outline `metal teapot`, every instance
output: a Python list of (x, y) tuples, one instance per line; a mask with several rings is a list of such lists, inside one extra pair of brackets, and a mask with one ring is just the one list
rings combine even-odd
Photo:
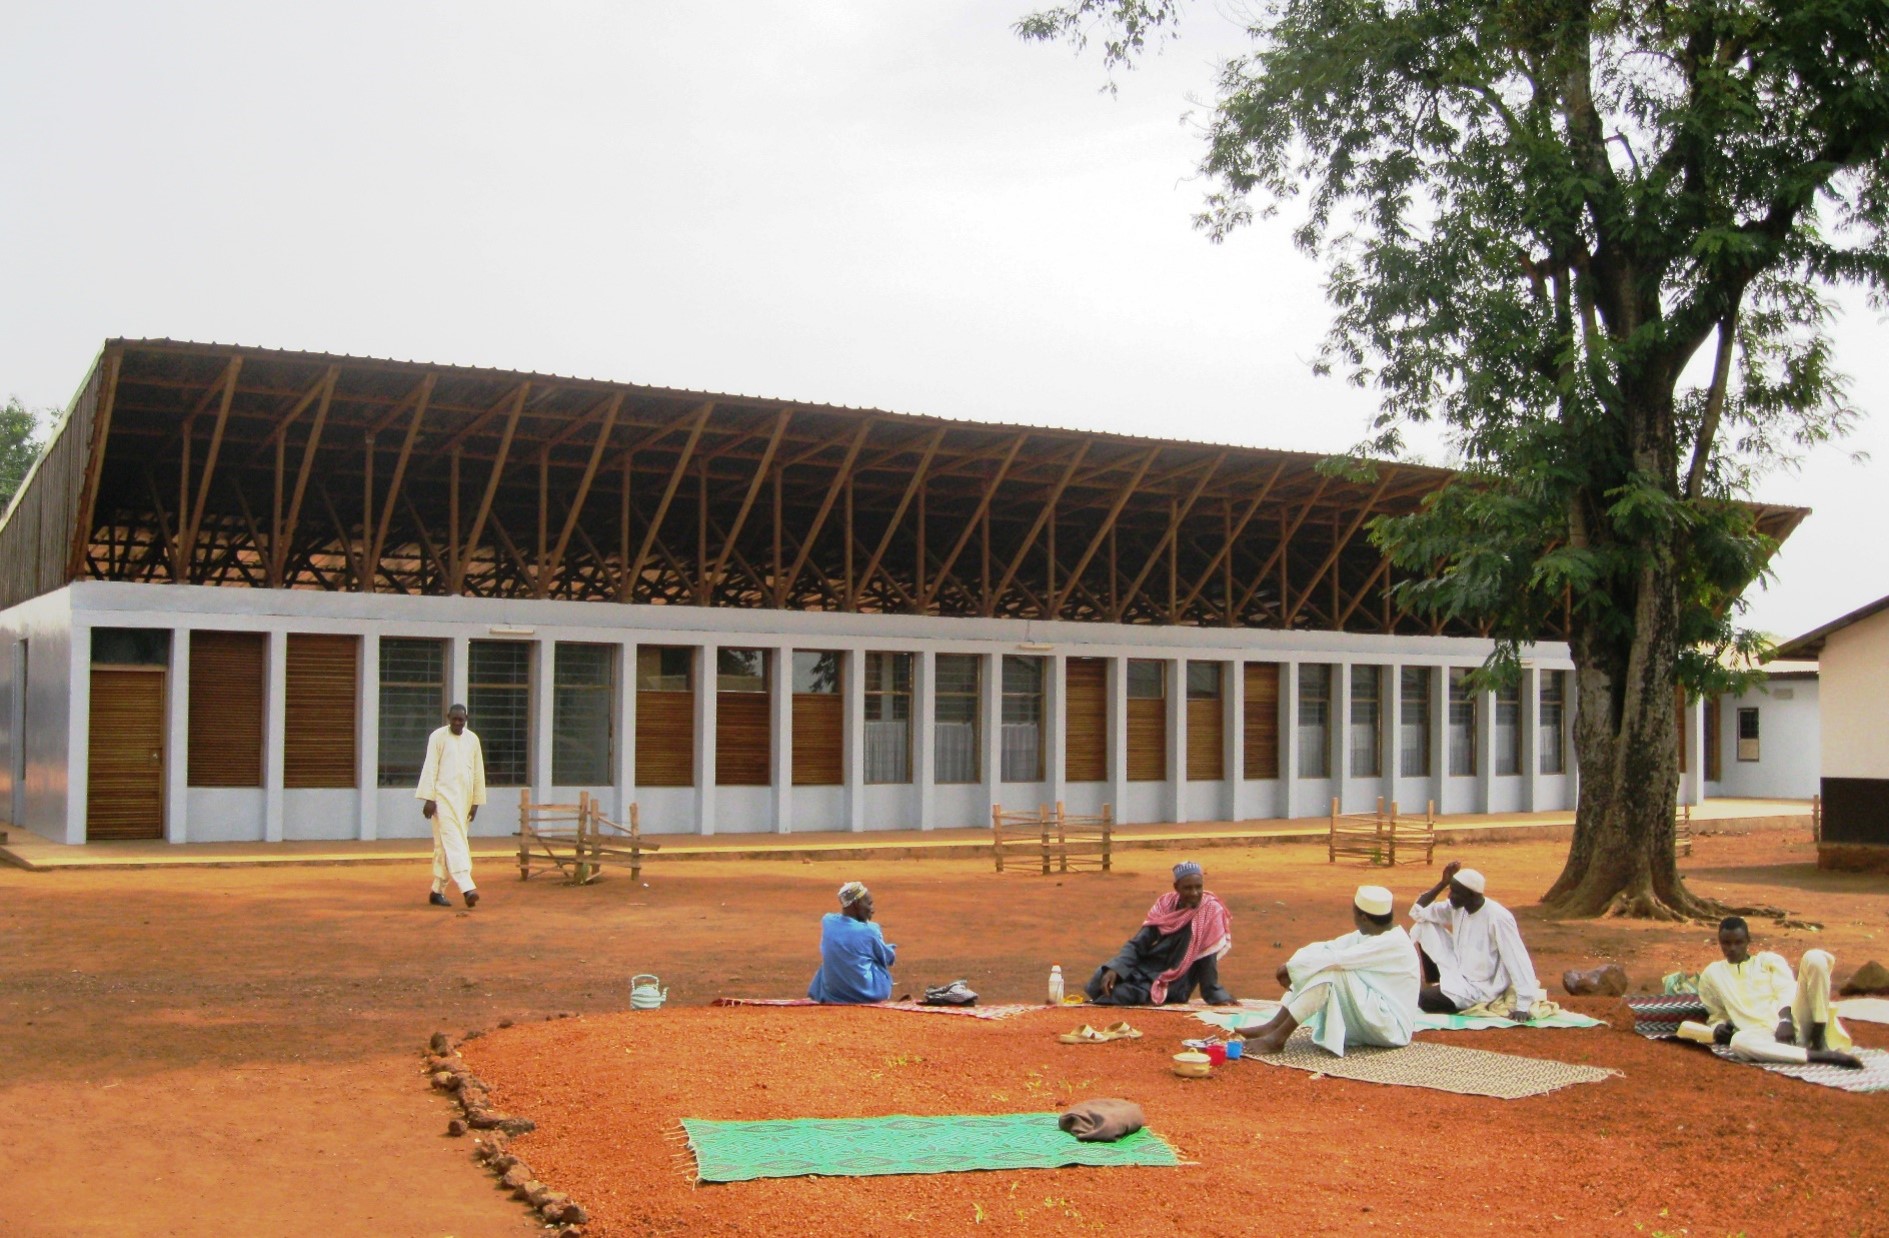
[(652, 974), (637, 974), (631, 978), (631, 1008), (635, 1010), (655, 1009), (661, 1007), (667, 998), (667, 988), (662, 988), (658, 977)]

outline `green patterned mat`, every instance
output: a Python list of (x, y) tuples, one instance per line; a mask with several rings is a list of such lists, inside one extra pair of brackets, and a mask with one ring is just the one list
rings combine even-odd
[(1172, 1146), (1146, 1129), (1112, 1143), (1084, 1143), (1058, 1128), (1058, 1112), (1001, 1115), (895, 1116), (854, 1119), (794, 1119), (759, 1121), (682, 1120), (701, 1182), (728, 1182), (767, 1178), (810, 1176), (840, 1177), (1114, 1165), (1177, 1166), (1180, 1162)]

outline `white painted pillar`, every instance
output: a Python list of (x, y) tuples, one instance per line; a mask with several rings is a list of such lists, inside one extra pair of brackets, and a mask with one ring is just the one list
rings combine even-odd
[[(448, 671), (450, 690), (448, 704), (468, 704), (469, 688), (469, 637), (455, 634), (451, 639)], [(436, 725), (444, 725), (446, 720), (442, 715)]]
[(1539, 812), (1543, 806), (1539, 747), (1540, 689), (1541, 671), (1530, 662), (1524, 666), (1519, 687), (1520, 701), (1518, 725), (1520, 729), (1520, 773), (1522, 777), (1522, 811)]
[(1188, 750), (1187, 727), (1187, 660), (1179, 658), (1166, 661), (1167, 691), (1166, 707), (1167, 721), (1167, 821), (1179, 824), (1187, 822), (1187, 758)]
[(855, 648), (842, 653), (843, 733), (843, 766), (845, 817), (846, 830), (857, 832), (866, 828), (865, 766), (865, 683), (864, 652)]
[(636, 729), (637, 647), (633, 641), (624, 641), (618, 648), (616, 683), (615, 784), (618, 791), (615, 820), (626, 827), (629, 823), (630, 807), (636, 800)]
[[(983, 824), (989, 825), (991, 809), (1004, 807), (1001, 756), (1002, 656), (998, 654), (982, 654), (980, 658), (980, 770), (986, 801)], [(1019, 810), (1036, 806), (1018, 803), (1007, 807)]]
[(288, 634), (280, 630), (269, 633), (267, 640), (267, 680), (265, 692), (264, 762), (264, 839), (270, 843), (284, 840), (284, 798), (286, 715), (286, 661)]
[(1116, 823), (1128, 822), (1127, 803), (1129, 786), (1128, 775), (1127, 718), (1127, 680), (1128, 660), (1124, 657), (1107, 658), (1105, 691), (1108, 704), (1108, 721), (1106, 738), (1107, 774)]
[(1421, 805), (1402, 804), (1398, 799), (1397, 780), (1400, 775), (1402, 698), (1401, 667), (1394, 665), (1379, 667), (1380, 683), (1380, 717), (1381, 775), (1380, 786), (1387, 810), (1392, 803), (1398, 803), (1402, 811), (1421, 810)]
[(167, 694), (164, 787), (166, 840), (174, 845), (188, 843), (189, 678), (189, 630), (184, 628), (171, 629), (167, 676)]
[(1328, 767), (1332, 777), (1332, 791), (1339, 799), (1343, 811), (1361, 811), (1372, 806), (1355, 803), (1349, 794), (1350, 768), (1350, 753), (1349, 744), (1351, 663), (1333, 662), (1329, 679), (1331, 698), (1328, 705), (1329, 728), (1327, 738), (1329, 746)]
[(1705, 698), (1695, 699), (1687, 699), (1685, 704), (1686, 726), (1685, 740), (1686, 752), (1686, 770), (1681, 780), (1680, 804), (1699, 806), (1705, 801), (1705, 763), (1704, 718)]
[(1253, 819), (1254, 811), (1245, 776), (1245, 718), (1244, 663), (1236, 660), (1222, 664), (1223, 713), (1225, 734), (1223, 762), (1227, 789), (1223, 798), (1224, 808), (1228, 820), (1236, 821)]
[(695, 813), (697, 833), (706, 836), (715, 834), (716, 822), (716, 749), (718, 690), (718, 647), (712, 643), (697, 648), (694, 702)]
[(534, 799), (540, 802), (556, 802), (558, 798), (553, 792), (553, 750), (555, 694), (555, 643), (551, 640), (535, 640), (530, 661), (530, 709), (528, 715), (529, 773)]
[(917, 803), (919, 830), (928, 831), (937, 827), (938, 819), (936, 804), (936, 654), (928, 649), (912, 654), (912, 774)]
[(1045, 779), (1051, 804), (1067, 800), (1066, 731), (1066, 656), (1057, 652), (1045, 658), (1042, 739), (1045, 746), (1044, 761)]
[(1458, 810), (1458, 806), (1449, 803), (1446, 796), (1449, 774), (1449, 667), (1430, 667), (1425, 669), (1430, 678), (1429, 730), (1430, 734), (1430, 767), (1429, 792), (1439, 814)]
[[(70, 631), (66, 671), (71, 703), (66, 735), (66, 815), (64, 825), (65, 842), (70, 845), (82, 845), (86, 840), (89, 782), (89, 763), (91, 628), (75, 624)], [(28, 753), (26, 767), (30, 774), (34, 750), (30, 734), (22, 734)], [(29, 694), (32, 689), (32, 670), (30, 664), (23, 681)], [(184, 777), (184, 772), (166, 769), (166, 777)], [(31, 661), (31, 644), (29, 640), (27, 656)]]
[(1279, 707), (1280, 711), (1282, 816), (1288, 818), (1324, 815), (1329, 805), (1312, 804), (1299, 776), (1300, 764), (1300, 735), (1297, 723), (1297, 712), (1300, 682), (1300, 664), (1296, 661), (1285, 661), (1280, 664)]
[(370, 842), (378, 838), (378, 785), (380, 638), (378, 632), (368, 632), (360, 638), (357, 683), (357, 699), (359, 703), (359, 722), (357, 734), (357, 790), (359, 838)]
[(1493, 802), (1494, 766), (1494, 693), (1483, 689), (1473, 694), (1476, 704), (1475, 733), (1477, 780), (1477, 801), (1470, 811), (1489, 813)]
[[(784, 646), (770, 652), (769, 702), (771, 745), (770, 754), (770, 800), (774, 832), (784, 834), (792, 831), (793, 765), (793, 648)], [(851, 674), (850, 666), (843, 669), (843, 678)]]

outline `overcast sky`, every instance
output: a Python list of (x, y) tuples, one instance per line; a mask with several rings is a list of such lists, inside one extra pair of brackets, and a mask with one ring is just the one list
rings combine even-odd
[[(1288, 243), (1289, 217), (1213, 246), (1189, 225), (1201, 198), (1199, 124), (1217, 60), (1241, 47), (1240, 31), (1211, 4), (1199, 5), (1180, 40), (1106, 96), (1098, 60), (1016, 40), (1009, 27), (1031, 2), (562, 3), (101, 3), (0, 0), (0, 393), (63, 407), (108, 336), (160, 336), (511, 368), (942, 415), (1322, 451), (1354, 445), (1373, 406), (1369, 394), (1309, 372), (1327, 318), (1317, 267)], [(1760, 498), (1816, 508), (1777, 559), (1777, 579), (1754, 599), (1751, 623), (1788, 637), (1889, 592), (1889, 544), (1881, 518), (1889, 419), (1875, 414), (1851, 440), (1765, 482)], [(1856, 301), (1838, 329), (1838, 353), (1866, 413), (1889, 411), (1889, 361), (1880, 316)]]

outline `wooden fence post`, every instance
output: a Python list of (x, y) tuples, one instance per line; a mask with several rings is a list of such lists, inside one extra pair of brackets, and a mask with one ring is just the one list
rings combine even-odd
[(530, 874), (531, 812), (530, 788), (523, 788), (520, 792), (519, 854), (518, 859), (521, 880), (529, 880)]
[(1051, 871), (1049, 832), (1050, 827), (1047, 806), (1039, 803), (1038, 812), (1038, 819), (1041, 855), (1041, 874), (1047, 876)]
[(1000, 873), (1004, 871), (1004, 851), (1002, 821), (1002, 809), (993, 805), (992, 813), (993, 848), (996, 871)]
[(1111, 871), (1112, 841), (1112, 803), (1105, 803), (1102, 808), (1102, 870), (1106, 872)]

